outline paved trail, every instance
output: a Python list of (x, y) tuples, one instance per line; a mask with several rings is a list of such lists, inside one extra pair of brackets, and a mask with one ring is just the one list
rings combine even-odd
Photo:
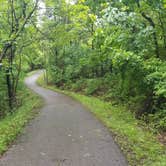
[(45, 106), (41, 110), (38, 116), (33, 120), (29, 124), (25, 129), (22, 135), (18, 138), (16, 142), (0, 160), (0, 166), (127, 166), (126, 160), (123, 156), (118, 147), (114, 142), (112, 137), (109, 132), (99, 121), (95, 119), (93, 115), (87, 111), (83, 106), (69, 97), (43, 88), (38, 86), (35, 82), (41, 73), (42, 72), (38, 72), (26, 79), (27, 86), (43, 97), (45, 101)]

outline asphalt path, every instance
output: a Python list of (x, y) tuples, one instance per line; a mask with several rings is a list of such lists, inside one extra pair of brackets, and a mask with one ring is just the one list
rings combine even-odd
[(41, 71), (38, 72), (27, 78), (25, 82), (28, 87), (41, 96), (44, 100), (44, 106), (40, 110), (39, 115), (26, 126), (23, 132), (9, 149), (0, 160), (0, 166), (127, 166), (126, 160), (119, 148), (117, 144), (115, 143), (111, 134), (91, 113), (78, 102), (67, 96), (48, 90), (37, 85), (36, 81), (41, 74)]

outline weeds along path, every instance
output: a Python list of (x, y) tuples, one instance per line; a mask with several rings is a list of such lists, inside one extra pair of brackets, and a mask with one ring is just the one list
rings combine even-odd
[(95, 119), (93, 115), (89, 112), (80, 104), (69, 97), (40, 87), (36, 83), (36, 81), (41, 74), (41, 71), (39, 71), (34, 74), (26, 79), (26, 85), (38, 94), (44, 98), (45, 104), (36, 118), (30, 122), (28, 126), (25, 129), (23, 133), (17, 140), (15, 143), (1, 159), (0, 162), (0, 166), (127, 166), (127, 163), (125, 159), (118, 146), (114, 142), (112, 137), (109, 132), (99, 121)]

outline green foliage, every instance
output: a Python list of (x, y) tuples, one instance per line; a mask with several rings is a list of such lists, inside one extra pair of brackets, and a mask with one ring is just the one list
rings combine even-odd
[(96, 79), (90, 79), (88, 80), (87, 81), (87, 85), (85, 90), (85, 94), (90, 95), (96, 94), (98, 90), (102, 88), (102, 80)]
[(166, 65), (165, 61), (166, 35), (165, 26), (166, 28), (166, 12), (164, 2), (156, 0), (152, 2), (144, 0), (132, 1), (123, 0), (121, 1), (111, 1), (101, 0), (95, 2), (91, 0), (81, 0), (74, 4), (69, 4), (50, 1), (48, 6), (56, 9), (52, 15), (55, 19), (47, 19), (42, 28), (43, 32), (48, 36), (47, 41), (43, 41), (47, 46), (45, 51), (48, 56), (47, 68), (50, 78), (50, 82), (62, 88), (72, 89), (76, 91), (80, 91), (88, 95), (97, 95), (106, 100), (110, 100), (116, 103), (122, 103), (131, 108), (134, 114), (139, 117), (151, 114), (156, 115), (158, 123), (160, 123), (160, 127), (155, 127), (165, 130), (165, 126), (162, 122), (165, 116), (162, 112), (166, 109)]
[(70, 82), (69, 84), (67, 83), (65, 84), (65, 88), (70, 89), (71, 89), (76, 92), (78, 92), (83, 91), (86, 87), (86, 80), (81, 80), (83, 79), (79, 80), (78, 81), (74, 83)]
[(115, 54), (112, 61), (113, 63), (114, 72), (118, 74), (116, 75), (119, 76), (118, 82), (119, 84), (119, 89), (122, 94), (124, 97), (128, 96), (133, 96), (140, 95), (144, 90), (144, 81), (145, 73), (146, 71), (144, 70), (143, 61), (140, 57), (132, 53), (118, 50)]
[(156, 63), (155, 65), (156, 66), (152, 68), (155, 68), (153, 72), (148, 75), (147, 78), (149, 82), (149, 84), (153, 85), (154, 89), (154, 92), (156, 96), (166, 98), (166, 62), (162, 63), (160, 60), (157, 65)]
[(155, 114), (149, 114), (146, 118), (145, 116), (145, 120), (149, 122), (152, 128), (154, 128), (158, 130), (159, 131), (166, 132), (166, 110), (157, 110), (159, 111)]
[[(13, 111), (15, 107), (17, 107), (19, 102), (17, 94), (21, 74), (26, 67), (25, 59), (22, 56), (26, 54), (24, 49), (32, 43), (33, 39), (36, 34), (36, 28), (35, 26), (36, 16), (35, 12), (37, 7), (38, 0), (34, 1), (33, 0), (13, 1), (9, 1), (1, 0), (0, 13), (0, 65), (1, 63), (0, 70), (0, 118), (8, 113)], [(34, 59), (30, 58), (32, 63), (38, 63)], [(33, 50), (32, 50), (27, 53), (32, 55)], [(24, 66), (24, 69), (21, 67)], [(31, 57), (30, 55), (27, 57)], [(35, 47), (31, 48), (32, 49)]]

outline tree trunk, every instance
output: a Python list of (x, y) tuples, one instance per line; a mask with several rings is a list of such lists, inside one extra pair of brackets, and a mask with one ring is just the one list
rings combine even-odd
[(12, 97), (13, 99), (12, 94), (12, 86), (11, 85), (10, 72), (8, 68), (6, 71), (6, 80), (7, 86), (8, 94), (9, 106), (11, 110), (12, 108)]
[[(157, 38), (157, 35), (155, 30), (156, 30), (154, 21), (153, 21), (151, 17), (147, 16), (144, 12), (141, 12), (142, 17), (146, 19), (153, 28), (154, 32), (153, 31), (153, 36), (155, 48), (156, 57), (159, 58), (160, 57), (159, 52), (159, 46)], [(138, 8), (141, 8), (140, 3), (139, 4), (140, 0), (136, 0)]]
[(156, 57), (159, 58), (160, 57), (159, 54), (159, 46), (157, 38), (157, 35), (155, 30), (156, 28), (155, 29), (155, 24), (152, 19), (143, 12), (141, 14), (149, 23), (153, 28), (154, 32), (153, 31), (153, 36), (155, 48)]
[(159, 19), (161, 26), (163, 37), (163, 42), (165, 49), (166, 47), (166, 35), (165, 28), (164, 24), (162, 20), (161, 13), (159, 11)]

